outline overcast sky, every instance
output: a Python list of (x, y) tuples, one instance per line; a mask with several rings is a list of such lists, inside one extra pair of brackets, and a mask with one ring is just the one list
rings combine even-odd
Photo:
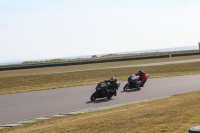
[(60, 58), (74, 56), (93, 55), (98, 54), (122, 52), (155, 49), (175, 47), (190, 46), (198, 45), (200, 41), (200, 0), (0, 0), (0, 61), (11, 60), (33, 60), (49, 58)]

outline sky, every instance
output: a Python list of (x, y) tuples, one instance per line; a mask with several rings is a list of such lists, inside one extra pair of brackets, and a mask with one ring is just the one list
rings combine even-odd
[(27, 61), (45, 59), (52, 59), (77, 56), (105, 54), (133, 51), (156, 49), (176, 47), (192, 46), (197, 45), (200, 40), (200, 0), (0, 0), (0, 62), (7, 61)]

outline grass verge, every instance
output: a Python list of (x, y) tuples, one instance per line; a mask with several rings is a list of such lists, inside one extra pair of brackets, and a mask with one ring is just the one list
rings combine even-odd
[(12, 128), (0, 130), (0, 133), (76, 133), (74, 132), (83, 133), (89, 133), (87, 132), (95, 133), (99, 132), (100, 133), (132, 132), (135, 133), (188, 133), (188, 129), (192, 127), (200, 124), (200, 112), (199, 114), (200, 106), (200, 92), (191, 92), (193, 93), (182, 94), (176, 95), (166, 98), (151, 101), (132, 104), (101, 111), (67, 116), (59, 118), (54, 118), (46, 120)]
[(113, 62), (99, 63), (92, 64), (76, 65), (66, 66), (48, 67), (42, 68), (26, 69), (16, 70), (4, 71), (0, 71), (0, 78), (3, 77), (24, 76), (27, 76), (32, 75), (48, 73), (53, 73), (57, 72), (62, 73), (68, 71), (74, 71), (78, 70), (93, 69), (109, 67), (123, 66), (132, 65), (144, 64), (153, 63), (163, 62), (178, 61), (185, 60), (200, 59), (200, 55), (195, 55), (193, 56), (184, 56), (168, 58), (149, 59), (139, 60), (121, 61), (117, 62)]

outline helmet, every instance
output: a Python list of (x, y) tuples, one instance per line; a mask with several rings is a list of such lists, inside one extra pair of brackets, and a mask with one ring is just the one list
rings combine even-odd
[(140, 76), (144, 74), (144, 71), (140, 70), (139, 69), (138, 73)]
[(115, 77), (111, 77), (110, 79), (110, 83), (113, 84), (116, 82), (116, 78)]

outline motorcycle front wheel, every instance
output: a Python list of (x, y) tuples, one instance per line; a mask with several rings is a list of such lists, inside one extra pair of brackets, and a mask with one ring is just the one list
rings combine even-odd
[(90, 100), (93, 101), (97, 98), (97, 92), (95, 92), (91, 95)]
[(127, 84), (126, 84), (123, 89), (125, 92), (128, 88), (129, 90), (129, 85)]
[(106, 97), (108, 98), (106, 99), (110, 100), (111, 99), (113, 95), (110, 95)]

